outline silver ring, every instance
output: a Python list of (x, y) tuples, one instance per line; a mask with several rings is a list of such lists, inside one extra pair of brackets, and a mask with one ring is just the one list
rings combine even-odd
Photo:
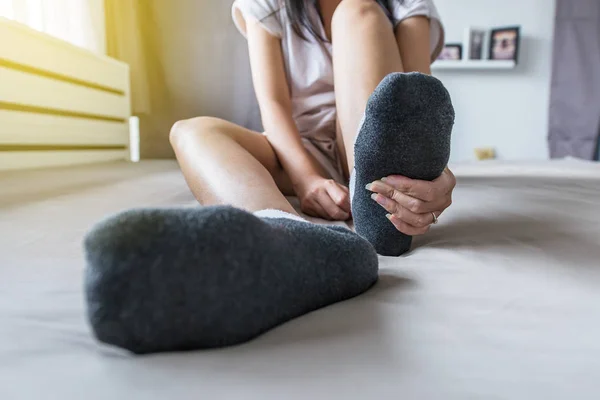
[(433, 221), (432, 224), (436, 224), (438, 223), (438, 219), (435, 214), (436, 213), (432, 212), (431, 213), (433, 217)]

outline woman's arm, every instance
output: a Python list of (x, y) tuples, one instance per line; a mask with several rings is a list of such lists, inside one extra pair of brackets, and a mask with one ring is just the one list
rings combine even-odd
[(324, 178), (324, 172), (303, 146), (298, 130), (292, 116), (292, 107), (288, 84), (284, 68), (284, 63), (280, 40), (270, 34), (255, 21), (249, 19), (246, 23), (251, 66), (254, 86), (260, 108), (263, 125), (269, 140), (283, 168), (289, 176), (301, 203), (302, 209), (307, 214), (327, 219), (346, 220), (350, 215), (349, 190), (330, 179)]
[(313, 177), (321, 177), (321, 172), (302, 144), (298, 130), (293, 120), (289, 88), (285, 72), (280, 40), (270, 34), (255, 21), (249, 20), (247, 24), (247, 33), (253, 81), (256, 94), (259, 103), (263, 125), (267, 136), (277, 155), (281, 164), (290, 177), (294, 186), (301, 185), (303, 180)]

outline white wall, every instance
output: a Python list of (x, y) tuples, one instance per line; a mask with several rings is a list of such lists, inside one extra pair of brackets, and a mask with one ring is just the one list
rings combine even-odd
[(555, 0), (435, 0), (446, 30), (446, 42), (462, 42), (464, 28), (471, 26), (493, 27), (497, 26), (522, 25), (522, 37), (519, 64), (515, 70), (503, 71), (434, 71), (435, 75), (443, 81), (452, 95), (457, 115), (453, 138), (452, 161), (465, 161), (475, 159), (473, 151), (474, 147), (495, 147), (499, 159), (507, 160), (548, 159), (547, 132), (551, 69), (552, 43), (554, 27)]

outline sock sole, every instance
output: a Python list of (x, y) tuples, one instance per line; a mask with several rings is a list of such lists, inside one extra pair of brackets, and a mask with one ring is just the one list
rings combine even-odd
[(371, 193), (365, 189), (365, 185), (390, 175), (402, 175), (413, 179), (432, 180), (440, 176), (449, 161), (451, 133), (454, 121), (454, 111), (449, 93), (437, 78), (417, 73), (395, 73), (387, 76), (378, 86), (368, 101), (364, 119), (355, 143), (355, 173), (353, 177), (352, 210), (356, 232), (369, 241), (380, 255), (399, 256), (410, 249), (412, 238), (398, 231), (386, 217), (387, 211), (370, 198)]

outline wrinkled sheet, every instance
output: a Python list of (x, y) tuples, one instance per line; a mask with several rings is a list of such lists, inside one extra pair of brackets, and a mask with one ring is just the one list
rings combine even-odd
[(379, 283), (363, 296), (311, 313), (271, 331), (250, 343), (228, 349), (138, 357), (96, 343), (86, 323), (82, 291), (82, 236), (93, 223), (105, 215), (135, 206), (195, 205), (175, 162), (158, 161), (138, 164), (112, 164), (64, 169), (0, 174), (0, 399), (258, 399), (379, 398), (402, 399), (596, 399), (600, 397), (600, 167), (591, 163), (560, 161), (527, 164), (485, 163), (454, 166), (459, 180), (453, 204), (428, 235), (416, 239), (414, 251), (401, 258), (381, 258)]

